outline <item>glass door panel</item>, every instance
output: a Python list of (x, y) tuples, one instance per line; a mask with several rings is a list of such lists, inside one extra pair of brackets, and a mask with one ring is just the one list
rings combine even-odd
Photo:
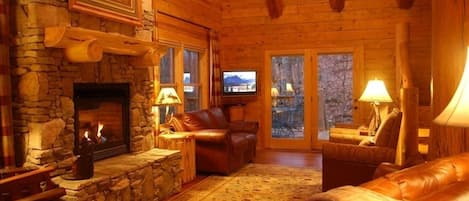
[(354, 107), (353, 88), (354, 83), (353, 76), (353, 53), (331, 53), (329, 54), (319, 54), (317, 58), (318, 67), (318, 73), (317, 77), (318, 81), (318, 112), (317, 116), (318, 122), (317, 121), (318, 129), (318, 140), (322, 141), (329, 140), (329, 128), (342, 124), (353, 124), (353, 118)]
[(271, 59), (271, 74), (272, 80), (271, 87), (272, 109), (271, 107), (272, 115), (272, 129), (271, 127), (272, 138), (279, 138), (304, 139), (304, 60), (304, 56), (273, 56)]

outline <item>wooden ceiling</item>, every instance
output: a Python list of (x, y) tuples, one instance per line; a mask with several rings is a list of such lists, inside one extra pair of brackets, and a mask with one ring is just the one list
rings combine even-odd
[[(271, 19), (275, 19), (281, 16), (283, 12), (284, 7), (283, 0), (266, 0), (266, 4), (268, 8), (269, 14), (271, 18)], [(345, 0), (329, 0), (329, 3), (332, 10), (336, 12), (341, 12), (344, 8), (345, 4)], [(396, 0), (397, 4), (398, 7), (402, 9), (409, 9), (412, 7), (414, 0)]]

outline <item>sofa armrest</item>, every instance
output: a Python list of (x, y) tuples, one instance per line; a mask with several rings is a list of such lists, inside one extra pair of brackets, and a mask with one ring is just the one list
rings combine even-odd
[(259, 127), (258, 122), (248, 121), (231, 121), (233, 122), (229, 122), (229, 127), (230, 131), (235, 132), (247, 132), (255, 134), (257, 133)]
[(192, 131), (193, 135), (194, 134), (196, 141), (210, 143), (217, 143), (215, 144), (221, 143), (225, 143), (229, 142), (230, 136), (230, 131), (229, 133), (228, 129), (204, 129), (202, 130)]
[(352, 162), (365, 163), (377, 165), (383, 162), (394, 162), (396, 150), (387, 147), (369, 146), (362, 146), (346, 144), (334, 143), (323, 143), (323, 157), (325, 158), (346, 161)]

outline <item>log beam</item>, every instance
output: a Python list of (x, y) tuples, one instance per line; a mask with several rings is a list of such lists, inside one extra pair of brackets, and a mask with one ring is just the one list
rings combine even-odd
[(129, 59), (130, 64), (134, 66), (135, 67), (157, 66), (159, 66), (160, 62), (160, 53), (158, 50), (152, 49), (148, 51), (148, 52), (141, 56), (130, 58), (132, 59)]
[(270, 19), (275, 19), (279, 17), (283, 14), (283, 10), (284, 6), (283, 4), (283, 0), (266, 0), (267, 8), (268, 8), (269, 16), (272, 18)]
[(336, 12), (341, 12), (343, 10), (345, 2), (345, 0), (329, 0), (329, 3), (332, 10)]
[(414, 0), (396, 0), (399, 8), (404, 9), (410, 9), (412, 7)]
[[(58, 27), (49, 27), (45, 28), (45, 36), (44, 43), (46, 47), (65, 48), (68, 54), (67, 58), (73, 58), (72, 62), (97, 62), (96, 59), (100, 58), (98, 53), (102, 48), (102, 52), (110, 53), (120, 55), (136, 56), (138, 57), (143, 56), (151, 50), (160, 48), (156, 42), (139, 40), (135, 38), (120, 34), (103, 32), (81, 28), (75, 27), (70, 27), (60, 26)], [(72, 55), (74, 51), (85, 52), (92, 55), (86, 55), (82, 56)], [(90, 57), (88, 60), (84, 57)]]
[(80, 63), (93, 62), (97, 62), (101, 60), (102, 58), (103, 52), (103, 48), (99, 45), (97, 43), (95, 39), (91, 40), (85, 41), (79, 44), (71, 45), (64, 49), (65, 55), (68, 61), (73, 62)]

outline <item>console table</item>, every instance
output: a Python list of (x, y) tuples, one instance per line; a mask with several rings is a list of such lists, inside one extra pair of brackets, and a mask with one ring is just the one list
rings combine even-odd
[(181, 152), (182, 160), (181, 158), (182, 178), (182, 183), (186, 183), (193, 180), (196, 174), (195, 155), (195, 136), (187, 132), (177, 132), (173, 133), (167, 134), (162, 134), (158, 136), (158, 147), (163, 149), (178, 150)]

